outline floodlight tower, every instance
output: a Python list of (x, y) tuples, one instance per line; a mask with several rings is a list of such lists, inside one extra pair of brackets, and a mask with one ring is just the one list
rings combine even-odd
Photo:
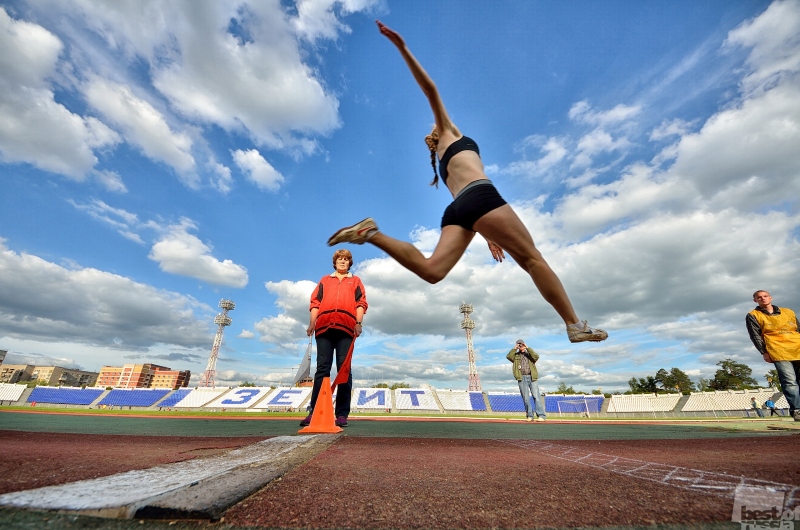
[(472, 331), (475, 327), (475, 322), (470, 319), (470, 315), (473, 311), (473, 307), (471, 304), (463, 303), (460, 306), (460, 311), (464, 316), (460, 327), (465, 330), (466, 334), (468, 358), (469, 367), (468, 386), (468, 391), (482, 391), (481, 386), (475, 362), (474, 351), (472, 337)]
[(232, 323), (232, 319), (227, 315), (228, 311), (235, 309), (235, 303), (230, 300), (223, 299), (219, 302), (219, 306), (223, 311), (215, 317), (214, 322), (218, 327), (213, 344), (211, 354), (209, 358), (206, 370), (202, 374), (198, 387), (215, 387), (216, 363), (224, 332), (224, 328)]

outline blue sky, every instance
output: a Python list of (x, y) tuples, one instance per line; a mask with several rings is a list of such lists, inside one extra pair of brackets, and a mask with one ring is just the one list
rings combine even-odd
[(217, 366), (219, 384), (234, 385), (245, 379), (266, 385), (290, 381), (305, 348), (308, 298), (318, 278), (332, 270), (327, 237), (340, 227), (372, 215), (383, 231), (431, 252), (450, 193), (427, 186), (432, 174), (424, 138), (433, 122), (431, 112), (397, 52), (373, 25), (376, 17), (400, 32), (437, 84), (455, 124), (479, 143), (487, 173), (529, 228), (538, 246), (567, 288), (580, 317), (610, 332), (606, 343), (571, 345), (556, 315), (513, 261), (494, 264), (480, 236), (444, 282), (428, 286), (370, 245), (351, 246), (370, 304), (354, 361), (356, 384), (402, 381), (455, 389), (467, 388), (466, 346), (457, 306), (464, 300), (474, 305), (476, 363), (484, 389), (515, 389), (505, 353), (520, 336), (540, 353), (541, 385), (551, 391), (562, 381), (579, 389), (626, 390), (627, 380), (677, 366), (695, 378), (712, 378), (718, 361), (728, 356), (751, 366), (760, 382), (768, 369), (749, 342), (743, 323), (754, 289), (769, 289), (777, 304), (800, 309), (798, 247), (800, 158), (800, 1), (606, 2), (317, 0), (292, 2), (106, 2), (36, 1), (0, 1), (0, 234), (0, 348), (9, 350), (8, 361), (98, 369), (105, 364), (153, 362), (201, 374), (210, 353), (218, 301), (228, 297), (236, 302)]

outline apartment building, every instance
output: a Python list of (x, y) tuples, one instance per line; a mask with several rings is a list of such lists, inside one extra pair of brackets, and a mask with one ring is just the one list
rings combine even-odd
[(128, 364), (119, 367), (109, 366), (103, 366), (99, 374), (95, 386), (100, 387), (129, 388), (179, 388), (188, 386), (191, 371), (179, 371), (159, 365), (147, 363), (148, 364)]

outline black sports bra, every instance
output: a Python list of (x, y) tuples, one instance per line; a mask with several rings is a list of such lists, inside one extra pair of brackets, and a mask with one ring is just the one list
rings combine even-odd
[(470, 138), (465, 136), (463, 136), (448, 146), (448, 147), (439, 162), (439, 172), (445, 185), (448, 177), (447, 167), (451, 158), (456, 154), (462, 151), (468, 150), (476, 152), (480, 156), (479, 148), (476, 142)]

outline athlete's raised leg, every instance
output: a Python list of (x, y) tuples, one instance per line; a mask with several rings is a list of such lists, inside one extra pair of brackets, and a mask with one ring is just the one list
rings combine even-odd
[(428, 282), (434, 284), (443, 279), (459, 260), (476, 233), (456, 225), (449, 225), (442, 228), (440, 238), (432, 255), (427, 258), (412, 244), (392, 238), (380, 232), (373, 218), (367, 218), (354, 225), (340, 229), (329, 238), (327, 245), (331, 246), (340, 243), (348, 243), (361, 244), (368, 242), (380, 248), (406, 268)]
[(469, 244), (474, 237), (475, 233), (456, 225), (450, 225), (442, 228), (440, 239), (432, 255), (427, 258), (412, 244), (392, 238), (380, 232), (369, 238), (368, 242), (383, 250), (403, 266), (429, 283), (434, 284), (443, 279), (455, 265), (464, 253)]
[(506, 204), (489, 212), (480, 218), (474, 225), (475, 230), (486, 238), (496, 243), (508, 253), (531, 277), (544, 299), (551, 304), (566, 324), (573, 324), (579, 320), (560, 280), (535, 246), (534, 242), (527, 229), (510, 206)]
[(535, 246), (530, 233), (510, 206), (506, 204), (487, 213), (476, 222), (473, 228), (487, 239), (494, 242), (507, 252), (529, 275), (545, 300), (552, 305), (567, 326), (571, 341), (578, 342), (586, 340), (593, 341), (603, 340), (608, 336), (604, 331), (590, 328), (585, 323), (580, 321), (560, 280)]

